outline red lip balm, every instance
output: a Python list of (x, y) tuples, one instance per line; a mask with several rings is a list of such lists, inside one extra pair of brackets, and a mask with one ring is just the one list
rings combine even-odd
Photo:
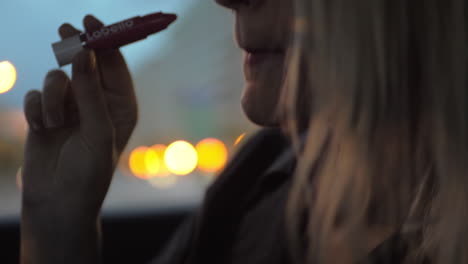
[(95, 31), (83, 33), (63, 40), (52, 45), (53, 50), (59, 65), (63, 66), (71, 63), (75, 55), (82, 49), (87, 48), (98, 50), (111, 49), (116, 49), (128, 44), (147, 38), (150, 35), (161, 31), (165, 29), (178, 18), (175, 14), (166, 14), (159, 12), (140, 17), (140, 16), (134, 17), (102, 28)]

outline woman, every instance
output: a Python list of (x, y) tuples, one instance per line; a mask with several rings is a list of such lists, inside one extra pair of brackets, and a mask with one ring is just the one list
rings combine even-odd
[[(465, 223), (468, 201), (465, 159), (468, 155), (466, 68), (467, 43), (466, 38), (465, 2), (461, 0), (295, 0), (218, 0), (219, 4), (234, 10), (236, 17), (236, 39), (246, 54), (245, 74), (246, 82), (241, 103), (246, 114), (256, 124), (283, 128), (284, 134), (277, 129), (267, 129), (252, 139), (209, 189), (202, 207), (193, 219), (182, 227), (169, 247), (155, 263), (373, 263), (468, 263), (468, 231)], [(25, 98), (25, 113), (31, 128), (28, 136), (23, 173), (22, 246), (22, 263), (99, 263), (99, 212), (118, 159), (135, 125), (137, 117), (136, 102), (130, 76), (119, 51), (100, 53), (85, 51), (75, 57), (71, 81), (63, 72), (53, 71), (47, 75), (43, 92), (33, 91)], [(289, 144), (283, 135), (292, 140), (298, 164), (282, 158)], [(102, 26), (97, 20), (86, 16), (84, 23), (87, 31)], [(62, 37), (77, 34), (77, 30), (65, 23), (59, 30)], [(239, 202), (231, 197), (249, 189), (247, 198)], [(246, 176), (259, 176), (254, 185), (247, 186)], [(218, 226), (209, 226), (215, 222), (223, 222)]]

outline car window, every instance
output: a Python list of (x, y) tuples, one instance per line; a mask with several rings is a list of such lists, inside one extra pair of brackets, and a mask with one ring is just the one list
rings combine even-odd
[[(0, 43), (0, 217), (18, 216), (20, 210), (21, 184), (18, 171), (21, 167), (27, 127), (22, 110), (23, 97), (30, 89), (41, 89), (44, 76), (50, 70), (58, 67), (50, 45), (59, 40), (57, 29), (63, 22), (68, 22), (82, 29), (81, 20), (86, 14), (93, 14), (107, 25), (131, 17), (161, 11), (178, 14), (178, 19), (169, 29), (121, 49), (131, 70), (139, 102), (139, 121), (134, 133), (120, 161), (104, 207), (105, 211), (124, 210), (168, 209), (198, 204), (206, 188), (213, 180), (243, 140), (254, 132), (257, 128), (246, 120), (239, 105), (239, 99), (242, 91), (241, 52), (233, 42), (233, 17), (212, 1), (183, 0), (99, 1), (44, 1), (19, 0), (0, 2), (0, 31), (3, 37)], [(66, 65), (63, 69), (70, 74), (71, 67)]]

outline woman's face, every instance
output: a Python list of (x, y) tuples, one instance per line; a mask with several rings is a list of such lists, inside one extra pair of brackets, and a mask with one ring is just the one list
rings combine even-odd
[(247, 117), (254, 123), (265, 126), (274, 126), (278, 124), (278, 116), (276, 112), (283, 80), (286, 49), (288, 42), (292, 17), (293, 1), (289, 0), (216, 0), (217, 3), (233, 10), (236, 17), (235, 34), (237, 43), (245, 52), (244, 73), (246, 82), (242, 96), (242, 106)]

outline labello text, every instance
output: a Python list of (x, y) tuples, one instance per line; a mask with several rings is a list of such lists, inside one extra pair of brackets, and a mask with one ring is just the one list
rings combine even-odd
[(108, 35), (125, 31), (133, 27), (135, 23), (133, 19), (129, 20), (127, 20), (120, 23), (119, 23), (105, 27), (93, 32), (87, 33), (86, 34), (88, 41), (92, 41), (108, 36)]

